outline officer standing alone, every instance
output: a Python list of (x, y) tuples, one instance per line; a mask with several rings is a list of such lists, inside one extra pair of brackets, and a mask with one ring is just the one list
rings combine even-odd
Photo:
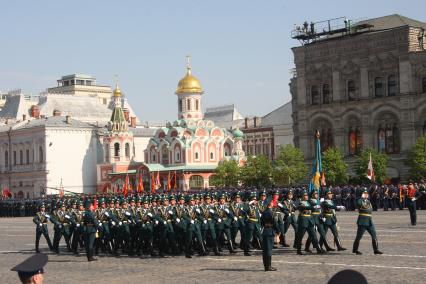
[(271, 198), (268, 198), (263, 202), (266, 207), (260, 219), (261, 226), (263, 227), (262, 238), (262, 250), (263, 262), (265, 271), (276, 271), (277, 269), (271, 266), (272, 258), (272, 251), (274, 244), (275, 231), (278, 231), (274, 227), (274, 220), (272, 211), (273, 203)]

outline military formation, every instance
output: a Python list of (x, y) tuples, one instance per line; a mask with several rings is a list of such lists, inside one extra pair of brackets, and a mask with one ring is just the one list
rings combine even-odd
[[(344, 251), (338, 232), (336, 211), (348, 210), (346, 200), (336, 188), (324, 188), (309, 192), (303, 188), (257, 190), (253, 189), (224, 189), (199, 192), (180, 192), (133, 195), (128, 197), (117, 195), (79, 196), (22, 201), (18, 207), (10, 206), (12, 200), (2, 201), (2, 216), (8, 217), (7, 209), (34, 215), (33, 221), (36, 226), (35, 249), (38, 253), (41, 236), (45, 238), (51, 252), (61, 253), (59, 244), (63, 239), (66, 245), (66, 251), (79, 254), (85, 251), (88, 261), (96, 261), (95, 255), (109, 255), (150, 256), (183, 255), (190, 259), (196, 252), (200, 257), (211, 253), (218, 256), (224, 253), (234, 254), (241, 250), (245, 256), (250, 256), (252, 249), (262, 249), (265, 270), (274, 270), (271, 265), (272, 248), (292, 246), (301, 255), (312, 252), (311, 247), (319, 254), (335, 251)], [(378, 208), (374, 205), (377, 186), (369, 187), (354, 187), (355, 208), (358, 210), (357, 235), (352, 248), (352, 253), (359, 254), (359, 242), (366, 230), (371, 236), (374, 254), (381, 254), (372, 218), (372, 212)], [(424, 198), (424, 186), (410, 183), (400, 189), (406, 207), (415, 215), (415, 211)], [(53, 240), (49, 239), (48, 222), (53, 224)], [(294, 232), (294, 238), (291, 243), (287, 238), (290, 227)], [(411, 223), (415, 225), (416, 217), (412, 216)], [(330, 230), (332, 238), (326, 237)]]

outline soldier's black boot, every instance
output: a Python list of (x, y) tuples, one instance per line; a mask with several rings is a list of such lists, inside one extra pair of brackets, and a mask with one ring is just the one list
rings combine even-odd
[(251, 256), (249, 249), (249, 245), (246, 241), (244, 244), (244, 256)]
[(36, 253), (40, 253), (39, 248), (39, 241), (36, 240), (35, 247), (35, 249)]
[(305, 244), (305, 250), (304, 248), (305, 252), (313, 253), (312, 252), (310, 249), (310, 246), (311, 242), (309, 238), (308, 238)]
[(359, 246), (359, 241), (355, 241), (353, 245), (353, 248), (352, 253), (354, 253), (358, 255), (359, 255), (363, 254), (358, 250)]
[(267, 256), (269, 266), (267, 271), (276, 271), (277, 269), (273, 267), (272, 266), (272, 256)]
[(334, 240), (338, 251), (344, 251), (347, 249), (343, 247), (342, 246), (340, 240), (337, 236)]
[(282, 247), (288, 247), (290, 246), (286, 243), (286, 239), (285, 235), (282, 235), (281, 242)]
[(213, 243), (214, 249), (214, 253), (216, 256), (220, 256), (221, 254), (218, 249), (218, 245), (216, 240), (214, 240)]
[(325, 240), (324, 238), (323, 243), (325, 247), (327, 252), (330, 251), (335, 251), (335, 249), (331, 248), (328, 243), (326, 239)]
[(228, 242), (228, 247), (229, 251), (231, 254), (235, 254), (236, 252), (234, 249), (231, 241)]
[(301, 244), (300, 244), (298, 245), (297, 246), (297, 254), (299, 255), (303, 255), (301, 247)]
[(375, 254), (383, 254), (383, 252), (381, 252), (378, 248), (378, 243), (377, 239), (373, 239), (372, 242), (374, 253)]

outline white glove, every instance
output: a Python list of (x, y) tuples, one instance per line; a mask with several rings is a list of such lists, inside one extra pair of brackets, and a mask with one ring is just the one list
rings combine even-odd
[(115, 223), (117, 222), (113, 221), (110, 223), (114, 226), (117, 224)]
[(238, 219), (238, 218), (234, 216), (234, 220), (237, 221)]
[(176, 218), (176, 222), (179, 223), (180, 222), (180, 218)]
[(170, 210), (167, 212), (171, 215), (173, 215), (173, 211)]
[(205, 223), (203, 224), (207, 224), (207, 220), (202, 221)]
[(321, 205), (317, 205), (313, 208), (320, 209), (321, 207)]
[(76, 227), (80, 227), (80, 224), (78, 223), (77, 222)]
[(109, 217), (109, 213), (107, 212), (105, 212), (105, 216)]
[(215, 210), (211, 209), (208, 211), (213, 214), (215, 212), (213, 211)]
[(253, 201), (251, 201), (250, 200), (249, 205), (251, 205), (255, 202)]
[(415, 198), (410, 199), (413, 201), (416, 201), (418, 199), (414, 197)]
[(41, 223), (38, 225), (41, 227), (44, 225)]
[(100, 223), (99, 222), (98, 227), (102, 227), (102, 223)]
[(125, 212), (126, 217), (127, 216), (131, 216), (130, 212)]
[(278, 203), (278, 205), (277, 203), (278, 207), (283, 208), (284, 207), (282, 203)]
[(222, 221), (220, 217), (218, 220), (218, 224), (219, 223)]
[(191, 220), (190, 223), (193, 224), (194, 224), (194, 220)]
[(45, 214), (46, 219), (47, 218), (50, 218), (50, 215), (49, 214)]
[(229, 214), (229, 208), (228, 210), (226, 207), (225, 212)]
[(165, 221), (162, 223), (165, 225), (168, 223)]
[(65, 215), (66, 220), (67, 219), (70, 219), (70, 216), (69, 215)]
[(119, 223), (120, 227), (122, 224), (121, 220)]
[(196, 212), (200, 214), (201, 213), (200, 208), (199, 210), (197, 207)]
[(320, 202), (324, 202), (324, 198), (322, 198), (321, 197)]
[(150, 213), (146, 214), (150, 217), (152, 217), (154, 216)]
[(61, 229), (62, 227), (62, 225), (57, 226)]
[(259, 213), (259, 217), (263, 216), (261, 215), (263, 214)]
[(155, 219), (155, 224), (158, 225), (160, 223), (156, 220)]
[(322, 221), (325, 222), (326, 220), (326, 218), (322, 218)]
[(345, 206), (337, 206), (337, 208), (341, 210), (345, 210)]

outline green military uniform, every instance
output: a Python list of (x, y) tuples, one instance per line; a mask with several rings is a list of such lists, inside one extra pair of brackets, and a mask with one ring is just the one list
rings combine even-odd
[(96, 261), (97, 259), (93, 257), (94, 253), (94, 244), (96, 237), (97, 231), (98, 229), (101, 225), (96, 218), (94, 213), (90, 210), (91, 201), (88, 199), (86, 199), (85, 204), (85, 209), (86, 209), (83, 215), (84, 235), (84, 242), (86, 253), (87, 258), (89, 262), (92, 261)]
[(262, 248), (262, 252), (264, 267), (265, 271), (275, 271), (276, 269), (271, 266), (272, 255), (272, 251), (274, 244), (274, 240), (275, 232), (278, 228), (275, 226), (274, 222), (273, 211), (267, 206), (271, 202), (270, 198), (263, 203), (266, 207), (260, 219), (260, 223), (263, 228), (262, 235), (262, 241), (263, 245)]
[(188, 198), (188, 205), (185, 212), (184, 217), (186, 220), (187, 226), (185, 238), (185, 257), (191, 258), (191, 252), (193, 235), (197, 241), (198, 246), (199, 250), (199, 255), (206, 255), (206, 251), (204, 245), (201, 233), (201, 229), (199, 217), (201, 214), (201, 210), (195, 206), (194, 201), (194, 197), (190, 195)]
[(74, 254), (78, 254), (78, 245), (83, 236), (84, 229), (83, 218), (84, 211), (83, 204), (79, 201), (78, 203), (79, 209), (71, 211), (73, 212), (72, 221), (74, 228), (74, 232), (72, 238), (72, 242), (71, 247)]
[[(261, 213), (258, 205), (254, 203), (256, 200), (256, 196), (253, 194), (250, 199), (251, 199), (245, 210), (247, 217), (246, 230), (245, 234), (244, 255), (246, 256), (250, 256), (250, 244), (254, 236), (259, 242), (261, 242), (261, 234), (260, 219)], [(261, 243), (259, 244), (261, 249)]]
[(178, 254), (176, 243), (176, 238), (175, 233), (173, 227), (173, 220), (174, 216), (173, 207), (168, 204), (168, 197), (163, 197), (162, 201), (162, 205), (158, 207), (158, 216), (157, 216), (159, 223), (159, 252), (160, 256), (164, 256), (165, 251), (166, 252), (167, 248), (171, 249), (173, 254)]
[(224, 202), (226, 201), (226, 197), (225, 193), (221, 193), (219, 197), (219, 204), (215, 205), (214, 210), (214, 216), (216, 223), (216, 229), (219, 247), (219, 251), (221, 251), (222, 244), (224, 243), (224, 235), (228, 241), (228, 248), (230, 253), (235, 253), (234, 246), (233, 248), (231, 233), (230, 229), (231, 227), (231, 223), (233, 219), (232, 213), (228, 205)]
[(138, 255), (142, 254), (142, 253), (146, 252), (152, 256), (154, 256), (153, 245), (153, 227), (155, 220), (154, 212), (149, 207), (149, 199), (150, 198), (146, 197), (142, 200), (143, 204), (143, 208), (138, 211), (136, 216), (139, 229), (139, 243), (136, 251)]
[(47, 224), (50, 217), (51, 216), (43, 211), (45, 209), (45, 205), (41, 203), (40, 208), (40, 212), (37, 212), (35, 218), (34, 216), (33, 221), (36, 225), (36, 232), (35, 249), (38, 254), (39, 252), (39, 241), (42, 234), (45, 238), (50, 250), (54, 250), (48, 233), (48, 228)]
[(203, 241), (206, 245), (210, 240), (210, 243), (213, 248), (215, 255), (220, 255), (218, 248), (217, 237), (215, 227), (215, 222), (213, 218), (215, 212), (215, 208), (211, 203), (211, 196), (208, 194), (206, 194), (205, 199), (205, 203), (200, 206), (201, 214), (200, 218), (201, 220), (201, 230)]
[(338, 235), (337, 227), (337, 223), (336, 210), (344, 209), (344, 207), (342, 206), (336, 206), (333, 201), (332, 198), (332, 194), (333, 194), (329, 189), (326, 194), (327, 198), (322, 202), (323, 214), (323, 218), (324, 216), (325, 220), (323, 224), (325, 233), (326, 235), (329, 228), (330, 229), (333, 235), (334, 239), (334, 241), (338, 250), (338, 251), (342, 251), (347, 250), (343, 247), (342, 247), (340, 239)]
[(71, 217), (68, 212), (68, 211), (65, 210), (65, 204), (61, 202), (60, 204), (59, 202), (59, 209), (57, 209), (54, 213), (54, 217), (56, 221), (55, 223), (54, 230), (55, 232), (54, 237), (53, 246), (56, 252), (59, 253), (59, 244), (62, 237), (63, 235), (65, 240), (68, 251), (71, 252), (71, 242), (70, 244), (71, 233), (70, 229), (71, 223)]
[(238, 233), (239, 231), (240, 233), (240, 248), (244, 247), (245, 234), (246, 226), (246, 222), (244, 214), (244, 203), (240, 201), (241, 195), (238, 191), (234, 197), (235, 201), (230, 204), (230, 208), (232, 212), (234, 217), (233, 218), (231, 230), (231, 236), (234, 248), (236, 246), (236, 242), (235, 240)]
[(362, 197), (358, 199), (357, 204), (359, 215), (357, 220), (357, 224), (358, 228), (357, 231), (356, 238), (353, 245), (353, 253), (361, 254), (358, 249), (359, 247), (359, 243), (365, 231), (367, 231), (371, 236), (372, 240), (373, 250), (375, 254), (382, 254), (382, 252), (378, 250), (378, 244), (377, 237), (374, 225), (372, 219), (372, 214), (373, 209), (372, 205), (368, 199), (368, 193), (367, 189), (364, 189)]

